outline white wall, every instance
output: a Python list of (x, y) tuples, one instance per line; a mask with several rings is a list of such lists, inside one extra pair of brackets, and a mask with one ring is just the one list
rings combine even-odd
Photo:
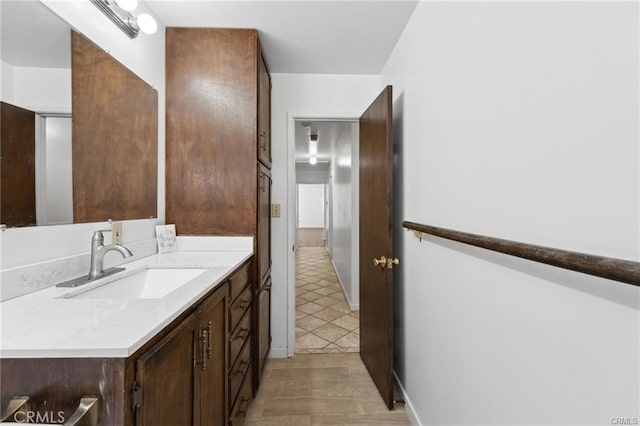
[(394, 136), (396, 145), (395, 236), (401, 266), (396, 273), (396, 370), (407, 395), (414, 422), (427, 425), (546, 424), (611, 424), (610, 417), (639, 417), (640, 299), (639, 288), (493, 253), (436, 238), (427, 238), (421, 243), (399, 225), (406, 220), (565, 249), (636, 260), (640, 259), (639, 236), (638, 3), (580, 2), (420, 2), (384, 70), (381, 83), (394, 85)]
[(379, 87), (379, 76), (349, 75), (327, 75), (281, 74), (273, 73), (272, 78), (272, 154), (273, 158), (272, 175), (273, 180), (272, 193), (272, 203), (280, 203), (282, 207), (282, 218), (272, 218), (272, 277), (273, 281), (272, 306), (272, 345), (271, 356), (286, 356), (289, 348), (292, 354), (295, 333), (288, 333), (288, 324), (294, 313), (293, 288), (289, 288), (288, 283), (293, 283), (295, 270), (294, 254), (292, 249), (295, 241), (295, 235), (294, 136), (293, 117), (358, 117), (377, 94)]
[(329, 171), (329, 163), (318, 163), (315, 165), (311, 165), (307, 163), (301, 163), (297, 162), (295, 168), (296, 183), (301, 184), (323, 184), (327, 182)]
[(338, 278), (351, 309), (359, 309), (359, 276), (357, 272), (359, 265), (359, 252), (357, 248), (359, 244), (359, 231), (358, 208), (359, 202), (358, 179), (358, 149), (359, 143), (358, 122), (346, 124), (333, 153), (331, 162), (332, 224), (330, 231), (332, 236), (332, 261)]
[(14, 104), (14, 75), (15, 75), (13, 66), (3, 61), (0, 61), (0, 100), (10, 103)]
[(73, 193), (72, 170), (72, 126), (70, 117), (46, 117), (45, 122), (46, 129), (45, 144), (45, 161), (44, 194), (46, 204), (45, 209), (46, 215), (45, 224), (68, 224), (73, 222)]
[[(164, 223), (164, 161), (165, 157), (164, 140), (165, 101), (164, 90), (164, 28), (161, 22), (154, 36), (142, 35), (132, 40), (119, 30), (91, 2), (42, 0), (43, 3), (80, 32), (92, 40), (148, 83), (158, 89), (158, 187), (154, 190), (158, 190), (158, 219), (124, 221), (124, 244), (131, 248), (136, 257), (153, 253), (155, 249), (155, 224)], [(109, 226), (105, 221), (100, 223), (5, 229), (0, 234), (0, 275), (2, 282), (0, 289), (2, 299), (42, 288), (86, 271), (92, 231)], [(105, 259), (107, 266), (119, 261), (116, 256)], [(147, 6), (140, 2), (138, 12), (148, 11)]]
[(22, 67), (15, 67), (2, 61), (2, 87), (0, 91), (0, 100), (36, 112), (71, 113), (71, 69), (65, 69)]
[(323, 184), (298, 184), (298, 228), (323, 228), (324, 226), (325, 213), (324, 204), (325, 199), (324, 194), (325, 189)]

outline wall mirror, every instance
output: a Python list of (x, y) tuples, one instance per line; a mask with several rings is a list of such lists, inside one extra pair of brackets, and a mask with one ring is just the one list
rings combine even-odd
[(32, 0), (4, 1), (0, 2), (2, 86), (0, 93), (0, 138), (2, 183), (0, 189), (0, 223), (10, 226), (48, 225), (157, 217), (157, 91), (89, 40), (74, 32), (71, 26), (39, 2)]

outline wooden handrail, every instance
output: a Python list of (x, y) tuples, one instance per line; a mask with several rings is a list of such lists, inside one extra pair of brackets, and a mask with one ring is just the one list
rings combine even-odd
[(402, 225), (407, 229), (427, 234), (522, 258), (566, 269), (634, 285), (640, 287), (640, 263), (631, 261), (588, 254), (557, 249), (463, 232), (406, 221)]

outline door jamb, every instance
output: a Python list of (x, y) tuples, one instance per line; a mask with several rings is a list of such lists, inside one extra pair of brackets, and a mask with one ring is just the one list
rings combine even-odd
[[(333, 113), (329, 112), (324, 114), (310, 113), (288, 113), (287, 124), (287, 154), (288, 158), (287, 163), (287, 197), (288, 209), (287, 216), (289, 219), (287, 225), (287, 313), (287, 357), (293, 357), (295, 348), (295, 255), (293, 248), (296, 243), (295, 239), (296, 215), (296, 193), (295, 158), (295, 125), (296, 121), (358, 121), (362, 113)], [(289, 247), (293, 247), (291, 251), (288, 250)]]

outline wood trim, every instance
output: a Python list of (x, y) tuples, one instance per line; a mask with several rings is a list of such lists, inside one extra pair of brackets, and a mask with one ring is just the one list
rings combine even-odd
[(404, 221), (402, 227), (412, 230), (474, 246), (562, 268), (624, 283), (633, 285), (640, 286), (640, 263), (631, 261), (570, 251), (479, 235), (426, 225), (412, 222)]

